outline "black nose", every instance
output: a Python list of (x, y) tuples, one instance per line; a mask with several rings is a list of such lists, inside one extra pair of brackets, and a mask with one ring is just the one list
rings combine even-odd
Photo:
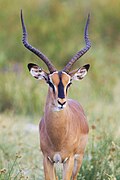
[(62, 106), (67, 102), (65, 100), (62, 104), (58, 99), (58, 103)]

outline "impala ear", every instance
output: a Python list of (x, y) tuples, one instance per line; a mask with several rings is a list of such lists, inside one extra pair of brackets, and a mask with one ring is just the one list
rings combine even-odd
[(80, 67), (80, 68), (69, 73), (73, 80), (79, 80), (83, 79), (86, 75), (90, 66), (91, 65), (87, 64), (82, 67)]
[(28, 66), (28, 68), (30, 72), (33, 77), (39, 80), (44, 79), (47, 81), (48, 77), (48, 74), (43, 70), (42, 69), (42, 68), (35, 64), (31, 63), (29, 63)]

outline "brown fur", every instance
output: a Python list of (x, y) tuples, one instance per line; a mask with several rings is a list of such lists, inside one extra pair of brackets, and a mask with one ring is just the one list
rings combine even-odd
[(80, 68), (71, 75), (66, 73), (62, 71), (60, 72), (56, 71), (50, 74), (46, 73), (45, 71), (41, 71), (40, 67), (34, 64), (29, 64), (29, 68), (30, 72), (35, 78), (39, 79), (43, 79), (49, 84), (49, 88), (45, 106), (44, 115), (40, 123), (40, 143), (41, 149), (43, 153), (44, 158), (43, 160), (44, 168), (45, 180), (56, 180), (56, 176), (54, 167), (54, 163), (63, 163), (63, 180), (70, 180), (70, 179), (74, 180), (77, 178), (77, 174), (81, 166), (85, 148), (87, 142), (88, 136), (88, 132), (89, 130), (85, 114), (81, 105), (77, 102), (75, 100), (67, 99), (67, 90), (73, 80), (82, 79), (87, 73), (89, 66), (90, 65), (86, 65)]
[[(81, 165), (82, 161), (83, 160), (80, 161), (79, 159), (82, 159), (87, 140), (87, 135), (89, 130), (86, 118), (83, 109), (79, 103), (74, 100), (69, 99), (68, 98), (66, 107), (62, 110), (57, 112), (52, 110), (54, 105), (52, 104), (53, 100), (53, 93), (52, 93), (49, 88), (46, 103), (44, 116), (41, 121), (40, 124), (40, 141), (41, 149), (43, 153), (45, 160), (44, 159), (45, 174), (46, 180), (50, 179), (53, 180), (55, 176), (54, 173), (54, 169), (51, 178), (48, 174), (48, 170), (47, 172), (46, 167), (50, 170), (53, 165), (47, 158), (49, 156), (52, 161), (54, 156), (57, 153), (59, 153), (63, 162), (67, 156), (69, 158), (66, 163), (67, 169), (64, 166), (63, 179), (69, 180), (72, 175), (74, 160), (74, 155), (79, 153), (80, 157), (81, 158), (77, 158), (80, 163), (77, 163), (78, 168), (77, 172), (73, 173), (73, 179), (77, 178), (77, 173)], [(72, 171), (67, 170), (70, 168), (71, 170)], [(49, 178), (46, 177), (49, 176)]]

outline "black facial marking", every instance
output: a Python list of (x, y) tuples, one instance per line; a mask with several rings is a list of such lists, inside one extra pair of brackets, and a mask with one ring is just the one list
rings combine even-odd
[(71, 81), (67, 86), (66, 89), (66, 94), (68, 90), (68, 89), (72, 83)]
[(52, 89), (53, 89), (53, 93), (55, 94), (55, 88), (53, 84), (51, 83), (49, 77), (47, 82)]
[(64, 88), (61, 77), (62, 72), (57, 73), (59, 74), (60, 81), (58, 85), (58, 98), (62, 98), (61, 99), (65, 98), (64, 89)]

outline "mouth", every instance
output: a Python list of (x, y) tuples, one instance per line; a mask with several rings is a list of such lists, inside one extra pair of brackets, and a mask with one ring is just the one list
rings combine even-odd
[(63, 108), (65, 107), (62, 106), (58, 107), (60, 110), (65, 109)]
[(54, 108), (55, 109), (53, 110), (58, 112), (63, 110), (65, 106), (58, 106)]
[(66, 106), (66, 104), (62, 105), (58, 105), (58, 109), (63, 110)]

